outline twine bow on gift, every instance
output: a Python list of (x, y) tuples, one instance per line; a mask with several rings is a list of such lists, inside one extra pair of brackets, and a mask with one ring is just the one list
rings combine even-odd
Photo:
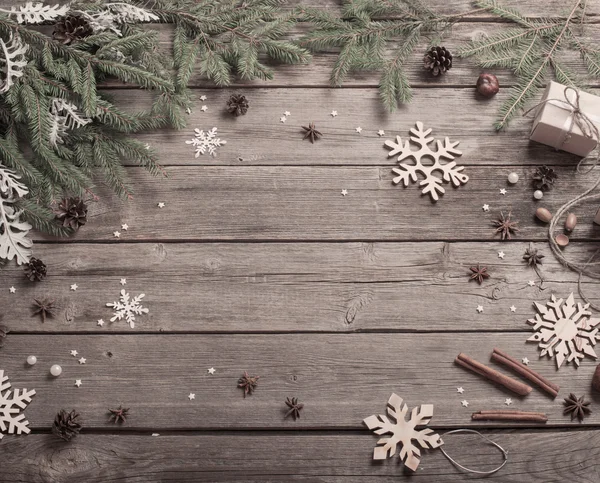
[[(568, 85), (564, 90), (564, 99), (547, 99), (542, 101), (526, 111), (522, 114), (526, 116), (539, 107), (549, 104), (569, 111), (569, 115), (565, 121), (562, 129), (562, 133), (553, 146), (556, 149), (561, 149), (565, 143), (569, 140), (574, 126), (576, 125), (585, 137), (595, 141), (595, 150), (600, 142), (600, 131), (594, 122), (600, 122), (600, 118), (586, 113), (580, 108), (580, 91)], [(600, 156), (599, 152), (588, 172), (598, 163)], [(574, 94), (572, 100), (569, 95), (570, 91)], [(576, 169), (580, 169), (581, 161)]]

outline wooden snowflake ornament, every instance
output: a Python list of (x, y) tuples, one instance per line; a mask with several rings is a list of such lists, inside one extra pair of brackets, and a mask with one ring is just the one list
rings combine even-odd
[(579, 303), (575, 304), (572, 292), (563, 304), (563, 299), (557, 299), (553, 294), (550, 301), (545, 305), (534, 303), (538, 312), (533, 319), (527, 320), (528, 324), (532, 325), (535, 332), (527, 341), (539, 342), (540, 356), (556, 357), (557, 369), (565, 362), (574, 362), (577, 367), (586, 354), (596, 360), (597, 356), (593, 348), (599, 338), (597, 325), (600, 324), (600, 318), (592, 318), (589, 309), (589, 304), (583, 305)]
[[(467, 175), (460, 173), (465, 167), (456, 165), (454, 161), (442, 164), (441, 159), (453, 160), (457, 156), (461, 156), (462, 152), (455, 148), (460, 142), (450, 142), (447, 136), (443, 142), (437, 140), (437, 151), (430, 149), (429, 144), (434, 141), (434, 137), (428, 137), (432, 129), (424, 130), (422, 122), (416, 122), (416, 128), (410, 128), (411, 138), (403, 143), (400, 136), (396, 136), (396, 142), (389, 140), (385, 141), (385, 146), (391, 149), (387, 156), (390, 157), (398, 155), (399, 167), (392, 170), (397, 176), (393, 180), (394, 185), (404, 181), (404, 186), (408, 186), (409, 182), (418, 182), (418, 173), (425, 177), (420, 183), (423, 187), (422, 194), (429, 194), (434, 201), (438, 200), (440, 194), (444, 194), (443, 182), (451, 182), (456, 187), (466, 183), (469, 179)], [(421, 147), (416, 151), (411, 150), (410, 140)], [(414, 165), (402, 161), (410, 158), (414, 158)], [(441, 172), (442, 178), (434, 173)]]
[(373, 454), (374, 460), (382, 460), (393, 456), (396, 452), (397, 443), (401, 444), (399, 455), (406, 467), (414, 471), (418, 468), (421, 453), (419, 447), (435, 449), (443, 444), (441, 437), (428, 427), (420, 430), (415, 429), (420, 426), (426, 426), (430, 421), (433, 415), (433, 404), (427, 404), (413, 408), (409, 420), (405, 420), (408, 409), (402, 398), (393, 393), (387, 402), (387, 412), (395, 422), (391, 422), (385, 415), (373, 415), (363, 420), (367, 427), (378, 435), (391, 434), (392, 436), (379, 439)]
[(4, 376), (4, 371), (0, 369), (0, 440), (3, 436), (3, 432), (22, 434), (31, 432), (28, 427), (29, 423), (25, 418), (25, 416), (21, 411), (31, 402), (32, 398), (35, 394), (35, 390), (17, 389), (13, 391), (9, 390), (11, 386), (7, 376)]

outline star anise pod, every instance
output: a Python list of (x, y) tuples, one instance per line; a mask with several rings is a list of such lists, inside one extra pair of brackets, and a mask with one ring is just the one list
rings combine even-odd
[(47, 298), (41, 299), (34, 299), (34, 302), (31, 307), (35, 310), (31, 316), (40, 315), (43, 323), (45, 323), (47, 318), (51, 318), (55, 316), (58, 308), (55, 304), (55, 301)]
[(539, 189), (545, 191), (550, 189), (558, 177), (554, 170), (546, 166), (542, 166), (537, 168), (535, 173), (533, 175), (533, 184), (534, 188)]
[(312, 144), (313, 143), (322, 137), (322, 133), (317, 130), (316, 131), (315, 124), (311, 122), (308, 127), (304, 126), (302, 126), (303, 131), (304, 129), (305, 134), (303, 140), (309, 138)]
[(511, 220), (512, 212), (509, 212), (506, 217), (501, 211), (500, 216), (497, 220), (493, 220), (492, 223), (496, 228), (495, 233), (500, 233), (502, 240), (508, 239), (509, 240), (513, 237), (510, 235), (520, 231), (517, 227), (518, 221)]
[(304, 405), (301, 403), (299, 403), (297, 398), (293, 398), (287, 397), (285, 403), (289, 409), (285, 414), (285, 418), (291, 415), (294, 420), (300, 418), (300, 412), (303, 408)]
[(537, 267), (537, 265), (542, 265), (542, 259), (546, 257), (543, 254), (539, 253), (538, 249), (533, 247), (533, 244), (530, 244), (529, 248), (527, 248), (523, 256), (523, 260), (525, 260), (530, 267)]
[(248, 395), (253, 393), (257, 386), (260, 376), (251, 376), (245, 371), (243, 376), (239, 378), (238, 383), (238, 387), (244, 389), (244, 399)]
[(109, 421), (116, 423), (121, 422), (126, 422), (126, 418), (128, 415), (129, 408), (123, 408), (121, 404), (118, 409), (110, 409), (108, 410), (111, 414), (109, 418)]
[(584, 418), (592, 412), (590, 408), (589, 409), (590, 402), (584, 401), (584, 397), (577, 398), (573, 393), (570, 393), (568, 397), (564, 399), (565, 410), (562, 412), (566, 415), (571, 413), (571, 420), (577, 418), (581, 423)]
[(475, 280), (480, 284), (482, 284), (484, 280), (490, 277), (489, 273), (487, 273), (487, 267), (480, 267), (480, 264), (476, 264), (478, 265), (470, 267), (470, 271), (472, 272), (470, 275), (470, 280)]

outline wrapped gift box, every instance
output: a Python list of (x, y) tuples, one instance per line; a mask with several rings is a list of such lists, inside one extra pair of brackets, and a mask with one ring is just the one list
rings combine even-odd
[[(550, 100), (539, 107), (533, 123), (530, 139), (583, 157), (587, 156), (596, 148), (598, 140), (592, 132), (593, 138), (585, 136), (575, 121), (571, 124), (572, 108), (565, 103), (565, 86), (551, 80), (545, 91), (542, 101)], [(586, 115), (596, 126), (600, 131), (600, 97), (585, 92), (579, 91), (579, 105), (582, 113)], [(575, 94), (571, 88), (566, 94), (573, 103)]]

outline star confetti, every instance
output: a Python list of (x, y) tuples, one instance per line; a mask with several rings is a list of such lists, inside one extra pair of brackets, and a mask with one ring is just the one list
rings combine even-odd
[(79, 364), (86, 364), (87, 359), (86, 361), (86, 359), (82, 357), (83, 358), (81, 358), (78, 360)]
[(79, 388), (82, 384), (82, 380), (80, 379), (76, 379), (74, 385)]
[(483, 211), (485, 212), (489, 212), (490, 210), (489, 204), (484, 204), (482, 207)]
[(12, 285), (9, 289), (9, 291), (11, 294), (15, 294), (16, 292), (16, 288), (13, 286)]
[(478, 305), (476, 309), (479, 313), (481, 313), (485, 310), (484, 309), (482, 305)]
[(76, 350), (71, 350), (70, 352), (71, 356), (76, 357), (78, 355), (78, 351)]
[(502, 195), (506, 195), (507, 191), (506, 189), (500, 189), (500, 194)]
[(76, 291), (78, 289), (78, 285), (77, 284), (73, 284), (70, 286), (70, 290), (72, 291)]
[(357, 127), (356, 126), (355, 131), (360, 134), (362, 132), (362, 128), (359, 126), (360, 127)]
[(508, 406), (512, 404), (512, 402), (513, 402), (511, 398), (507, 398), (507, 400), (506, 398), (504, 404)]
[(344, 189), (341, 191), (341, 195), (344, 196), (346, 196), (348, 194), (348, 190)]
[(330, 114), (333, 118), (334, 117), (338, 116), (338, 112), (336, 110), (332, 110)]
[(462, 387), (457, 387), (457, 391), (458, 393), (463, 394), (464, 392), (464, 388)]
[(525, 357), (522, 359), (522, 363), (525, 365), (528, 365), (530, 361), (529, 360), (527, 357)]
[(116, 238), (120, 238), (121, 233), (118, 231), (114, 231), (113, 234), (114, 237)]
[(212, 375), (214, 375), (216, 371), (214, 367), (212, 367), (208, 369), (207, 372)]
[(165, 203), (163, 202), (158, 202), (157, 205), (158, 208), (161, 209), (165, 207)]
[(127, 283), (126, 278), (121, 278), (120, 280), (120, 284), (123, 286)]
[(514, 313), (514, 311), (515, 313), (517, 309), (516, 308), (513, 304), (510, 308), (510, 311)]
[(194, 393), (190, 393), (188, 396), (188, 398), (190, 401), (195, 399), (195, 395)]
[(467, 400), (463, 400), (462, 399), (461, 404), (463, 407), (467, 407), (469, 406), (469, 402)]
[(505, 258), (505, 253), (503, 251), (499, 251), (498, 254), (498, 258), (503, 259)]
[(382, 137), (383, 136), (385, 135), (385, 131), (381, 129), (377, 131), (378, 136)]

